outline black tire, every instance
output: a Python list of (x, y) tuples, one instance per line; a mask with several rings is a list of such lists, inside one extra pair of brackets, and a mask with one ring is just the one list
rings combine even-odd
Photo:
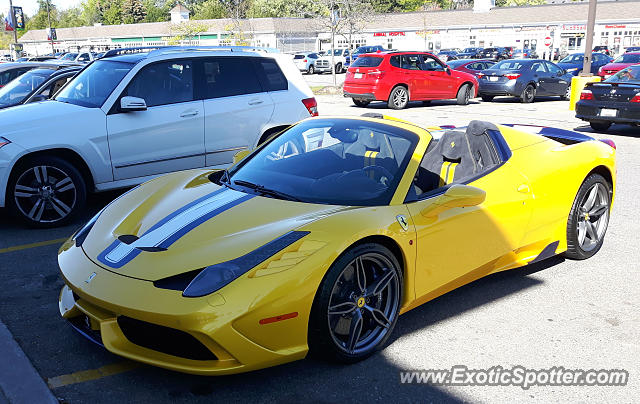
[(336, 74), (342, 73), (342, 65), (340, 62), (336, 64), (335, 69)]
[(77, 168), (70, 163), (58, 157), (52, 156), (42, 156), (30, 159), (21, 163), (13, 169), (9, 181), (7, 191), (7, 207), (13, 215), (31, 227), (43, 228), (60, 226), (69, 222), (80, 212), (85, 208), (87, 193), (85, 181)]
[(520, 97), (522, 103), (531, 103), (534, 101), (536, 92), (535, 88), (532, 84), (528, 84), (523, 91)]
[(307, 73), (312, 75), (313, 74), (315, 73), (315, 69), (314, 65), (310, 65), (308, 68)]
[[(346, 363), (353, 363), (364, 359), (384, 347), (396, 324), (402, 297), (403, 282), (401, 266), (392, 252), (384, 246), (373, 243), (367, 243), (353, 247), (340, 256), (331, 266), (327, 272), (317, 292), (312, 306), (309, 324), (308, 340), (310, 352), (320, 358)], [(393, 290), (394, 301), (389, 300), (385, 305), (385, 310), (390, 310), (394, 314), (384, 319), (388, 321), (386, 328), (378, 325), (369, 310), (377, 305), (382, 305), (382, 292), (377, 302), (371, 302), (368, 297), (360, 306), (362, 297), (354, 296), (352, 300), (336, 304), (340, 306), (349, 304), (353, 307), (349, 313), (340, 314), (329, 314), (330, 303), (333, 297), (340, 294), (344, 290), (350, 291), (351, 281), (347, 282), (345, 276), (351, 268), (351, 280), (354, 280), (355, 272), (352, 263), (358, 258), (376, 256), (392, 268), (385, 269), (389, 272), (382, 272), (380, 279), (388, 275), (390, 279), (381, 291), (386, 293), (389, 298)], [(361, 328), (373, 326), (377, 331), (367, 329), (363, 338), (360, 332), (352, 349), (347, 347), (350, 340), (349, 335), (343, 345), (336, 328), (342, 327), (344, 331), (344, 322), (349, 321), (348, 334), (351, 330), (351, 323), (355, 317), (356, 312), (360, 312)], [(368, 271), (364, 270), (366, 274), (365, 279), (376, 272), (375, 266), (370, 266)], [(367, 338), (371, 339), (367, 346)], [(350, 313), (355, 313), (348, 318)]]
[(560, 95), (560, 99), (563, 100), (568, 100), (570, 99), (571, 91), (571, 87), (569, 84), (566, 89), (564, 94)]
[[(608, 225), (611, 201), (611, 186), (604, 177), (598, 174), (591, 174), (585, 180), (580, 187), (574, 201), (568, 218), (567, 229), (567, 250), (564, 255), (568, 258), (576, 260), (581, 260), (589, 258), (597, 253), (602, 246)], [(596, 195), (592, 205), (589, 211), (583, 208), (589, 203), (589, 198), (595, 187)], [(583, 229), (583, 235), (580, 234), (581, 222)], [(592, 234), (596, 235), (595, 240), (591, 237)], [(591, 227), (591, 231), (587, 230), (587, 227)]]
[(456, 101), (458, 105), (468, 105), (471, 97), (471, 93), (473, 88), (473, 86), (469, 84), (463, 84), (459, 89), (457, 93)]
[(592, 129), (598, 132), (603, 132), (607, 131), (612, 124), (611, 122), (603, 121), (590, 121), (589, 123)]
[(392, 89), (388, 101), (388, 107), (392, 109), (399, 110), (404, 109), (408, 105), (409, 99), (409, 93), (406, 87), (399, 85)]
[(487, 102), (492, 102), (494, 98), (494, 96), (488, 95), (482, 95), (481, 97), (482, 101)]
[(352, 98), (353, 103), (357, 106), (360, 107), (365, 107), (369, 105), (370, 103), (370, 101), (356, 98)]

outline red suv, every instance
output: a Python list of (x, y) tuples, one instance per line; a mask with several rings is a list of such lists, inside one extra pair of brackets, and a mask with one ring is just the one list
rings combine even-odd
[(432, 54), (420, 52), (380, 52), (361, 55), (350, 67), (347, 72), (343, 88), (344, 96), (352, 98), (355, 105), (362, 107), (366, 106), (372, 101), (386, 101), (391, 109), (404, 109), (410, 101), (418, 100), (425, 101), (456, 98), (459, 105), (468, 105), (470, 98), (477, 97), (478, 81), (473, 75), (451, 69)]

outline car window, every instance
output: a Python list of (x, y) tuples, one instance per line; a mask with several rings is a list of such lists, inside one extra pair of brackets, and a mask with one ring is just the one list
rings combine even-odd
[(130, 83), (125, 91), (125, 95), (142, 98), (144, 99), (148, 107), (158, 106), (177, 103), (186, 102), (194, 100), (193, 71), (191, 60), (173, 60), (150, 64), (141, 69)]
[(303, 54), (296, 54), (295, 56), (294, 54), (294, 58), (295, 60), (300, 59), (304, 59), (305, 57), (305, 55)]
[(490, 69), (495, 70), (521, 70), (527, 65), (521, 62), (520, 62), (513, 60), (506, 60), (499, 62), (490, 67)]
[(55, 82), (48, 86), (40, 92), (41, 95), (45, 95), (49, 98), (54, 95), (68, 82), (72, 79), (73, 75), (67, 77), (63, 77), (55, 81)]
[(390, 59), (390, 62), (391, 66), (400, 68), (400, 63), (401, 57), (398, 55), (394, 56), (393, 55)]
[(531, 65), (531, 71), (543, 73), (545, 73), (547, 72), (547, 68), (546, 68), (544, 63), (542, 62), (536, 62)]
[(312, 53), (307, 56), (310, 58), (316, 59), (319, 58), (318, 54), (314, 53)]
[(246, 58), (230, 57), (221, 57), (219, 58), (208, 58), (203, 61), (203, 69), (205, 82), (204, 97), (208, 99), (242, 95), (263, 92), (252, 62)]
[(421, 55), (422, 61), (422, 69), (428, 71), (443, 71), (444, 67), (433, 57), (429, 55)]
[(545, 64), (550, 73), (554, 74), (554, 75), (559, 73), (562, 72), (562, 69), (555, 65), (551, 63), (547, 62), (545, 62)]
[(402, 69), (413, 70), (421, 70), (421, 60), (419, 55), (403, 55), (402, 58)]
[(55, 100), (82, 106), (95, 108), (103, 105), (107, 98), (130, 70), (134, 65), (124, 62), (104, 60), (99, 60), (92, 63), (73, 78), (73, 80), (56, 95)]
[(6, 106), (15, 105), (23, 101), (25, 97), (47, 80), (47, 79), (53, 72), (53, 70), (45, 69), (35, 69), (22, 75), (9, 83), (0, 89), (0, 106)]
[(469, 69), (474, 70), (483, 70), (484, 68), (484, 63), (480, 62), (474, 62), (467, 66)]
[(620, 71), (606, 80), (604, 82), (629, 82), (633, 83), (640, 84), (640, 65), (634, 65)]
[(280, 91), (288, 89), (288, 81), (275, 60), (270, 58), (259, 58), (256, 64), (258, 74), (267, 91)]
[(358, 57), (355, 61), (351, 66), (354, 67), (376, 67), (380, 65), (383, 59), (382, 57), (364, 56)]
[(495, 65), (495, 62), (483, 62), (484, 66), (485, 66), (484, 69), (488, 69)]
[(84, 53), (80, 55), (77, 60), (82, 62), (83, 61), (89, 61), (90, 59), (89, 55), (88, 53)]
[(614, 63), (640, 63), (640, 53), (638, 54), (624, 54), (620, 56), (614, 60)]

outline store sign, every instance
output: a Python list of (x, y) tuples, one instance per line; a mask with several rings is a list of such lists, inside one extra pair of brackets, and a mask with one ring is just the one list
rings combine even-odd
[(562, 26), (562, 27), (564, 31), (585, 31), (586, 29), (586, 25), (582, 24), (566, 24)]
[(405, 36), (405, 32), (399, 31), (395, 31), (397, 32), (377, 32), (372, 35), (375, 37), (387, 37), (401, 36)]
[(626, 25), (605, 25), (606, 30), (607, 29), (611, 29), (614, 28), (612, 29), (622, 28), (626, 28)]
[[(428, 35), (439, 34), (440, 32), (440, 30), (423, 30), (415, 32), (417, 33), (415, 34), (422, 37), (424, 37)], [(374, 35), (375, 37), (375, 34)]]

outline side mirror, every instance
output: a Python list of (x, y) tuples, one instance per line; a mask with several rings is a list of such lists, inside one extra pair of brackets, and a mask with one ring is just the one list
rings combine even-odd
[(145, 100), (141, 98), (129, 96), (123, 96), (120, 101), (120, 111), (124, 112), (145, 111), (147, 108)]
[(442, 195), (439, 197), (431, 204), (421, 211), (421, 214), (426, 217), (435, 216), (447, 210), (454, 208), (477, 206), (485, 201), (486, 193), (484, 190), (471, 186), (459, 184), (454, 184)]
[(34, 95), (29, 101), (29, 103), (33, 102), (37, 102), (49, 100), (47, 96), (42, 94), (37, 94), (39, 95)]
[(233, 157), (233, 164), (235, 164), (237, 163), (243, 159), (252, 152), (250, 151), (252, 150), (244, 150), (237, 152)]
[(561, 76), (565, 75), (567, 72), (564, 70), (562, 70), (558, 72), (557, 75), (558, 76), (560, 77)]

